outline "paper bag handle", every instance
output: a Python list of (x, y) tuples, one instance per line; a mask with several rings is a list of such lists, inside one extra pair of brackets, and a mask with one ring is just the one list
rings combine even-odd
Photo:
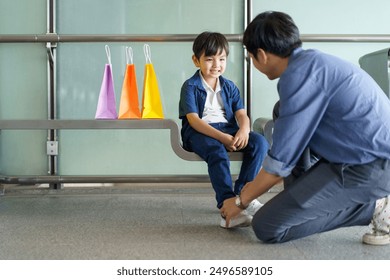
[(126, 47), (126, 52), (125, 50), (126, 56), (126, 60), (127, 64), (133, 64), (133, 51), (131, 47)]
[(144, 44), (144, 51), (146, 62), (147, 64), (151, 64), (151, 53), (150, 46), (148, 44)]
[(107, 55), (108, 63), (109, 64), (111, 65), (111, 58), (110, 49), (108, 45), (105, 45), (106, 55)]

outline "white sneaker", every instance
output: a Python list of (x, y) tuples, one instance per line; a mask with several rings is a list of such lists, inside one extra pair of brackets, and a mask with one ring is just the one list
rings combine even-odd
[(386, 245), (390, 243), (390, 235), (387, 233), (385, 233), (373, 231), (372, 232), (364, 234), (362, 239), (363, 243), (371, 245)]
[(257, 199), (254, 199), (248, 206), (245, 210), (246, 210), (249, 215), (253, 216), (263, 205), (264, 204), (260, 203)]
[(390, 244), (390, 196), (388, 196), (377, 201), (377, 202), (373, 217), (371, 224), (372, 224), (372, 232), (364, 234), (363, 239), (363, 243), (371, 245), (385, 245)]
[(240, 212), (240, 214), (230, 220), (229, 226), (227, 227), (225, 218), (221, 217), (220, 226), (223, 228), (245, 227), (251, 225), (252, 220), (252, 216), (248, 214), (246, 210), (244, 210)]

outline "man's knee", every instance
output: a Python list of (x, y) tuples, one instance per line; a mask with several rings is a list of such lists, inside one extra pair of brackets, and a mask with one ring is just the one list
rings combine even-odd
[(276, 230), (275, 230), (274, 226), (270, 225), (266, 222), (262, 222), (264, 221), (261, 216), (260, 212), (261, 211), (257, 212), (253, 218), (252, 223), (252, 227), (257, 238), (263, 242), (266, 243), (280, 243), (282, 238), (280, 233)]

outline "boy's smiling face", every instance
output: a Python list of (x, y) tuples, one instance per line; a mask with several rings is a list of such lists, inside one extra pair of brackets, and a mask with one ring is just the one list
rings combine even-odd
[(194, 63), (196, 67), (199, 67), (203, 77), (207, 83), (211, 86), (215, 83), (216, 83), (216, 79), (220, 77), (225, 71), (227, 58), (226, 52), (223, 48), (223, 50), (218, 53), (218, 54), (210, 56), (205, 56), (204, 52), (198, 60), (194, 54), (192, 58)]

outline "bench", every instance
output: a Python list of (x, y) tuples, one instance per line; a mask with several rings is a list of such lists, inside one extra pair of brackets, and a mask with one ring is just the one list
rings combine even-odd
[[(57, 120), (0, 120), (0, 132), (3, 130), (61, 130), (65, 129), (69, 130), (102, 129), (170, 129), (170, 140), (171, 146), (176, 155), (184, 160), (191, 161), (203, 161), (200, 157), (194, 153), (185, 150), (181, 144), (180, 130), (178, 125), (174, 120), (170, 119), (114, 120)], [(154, 182), (171, 182), (171, 176), (104, 176), (63, 176), (55, 175), (37, 176), (0, 176), (0, 183), (9, 184), (43, 184), (47, 183), (57, 189), (57, 184), (68, 183), (131, 183)], [(181, 175), (175, 177), (175, 182), (209, 182), (208, 175)], [(229, 152), (229, 156), (232, 161), (241, 161), (243, 156), (241, 152)], [(49, 144), (56, 146), (56, 141), (48, 141), (48, 155), (57, 155), (49, 152)]]
[[(148, 119), (136, 120), (131, 119), (127, 120), (0, 120), (0, 130), (57, 130), (70, 129), (68, 130), (87, 129), (170, 129), (171, 146), (176, 155), (181, 158), (188, 161), (203, 161), (199, 156), (192, 152), (186, 151), (181, 144), (179, 128), (178, 124), (173, 119)], [(242, 153), (232, 152), (228, 156), (234, 161), (238, 161), (242, 160)]]
[[(174, 120), (170, 119), (114, 120), (57, 120), (0, 120), (0, 132), (3, 130), (61, 130), (66, 129), (70, 130), (101, 129), (169, 129), (171, 146), (176, 155), (184, 160), (191, 161), (203, 161), (200, 157), (194, 153), (185, 150), (181, 144), (180, 130), (178, 125)], [(58, 184), (67, 183), (135, 183), (152, 182), (159, 183), (172, 182), (172, 176), (138, 176), (134, 175), (128, 176), (109, 176), (105, 175), (99, 176), (63, 176), (55, 175), (37, 176), (0, 176), (0, 183), (9, 184), (43, 184), (48, 183), (54, 188), (58, 188)], [(177, 175), (174, 181), (182, 183), (191, 182), (209, 182), (209, 177), (206, 175)], [(268, 119), (257, 119), (255, 124), (257, 131), (267, 136), (270, 130)], [(241, 161), (243, 156), (242, 152), (228, 152), (229, 156), (232, 161)], [(49, 144), (56, 145), (55, 141), (48, 141), (48, 155), (56, 155), (56, 152), (50, 153)]]

